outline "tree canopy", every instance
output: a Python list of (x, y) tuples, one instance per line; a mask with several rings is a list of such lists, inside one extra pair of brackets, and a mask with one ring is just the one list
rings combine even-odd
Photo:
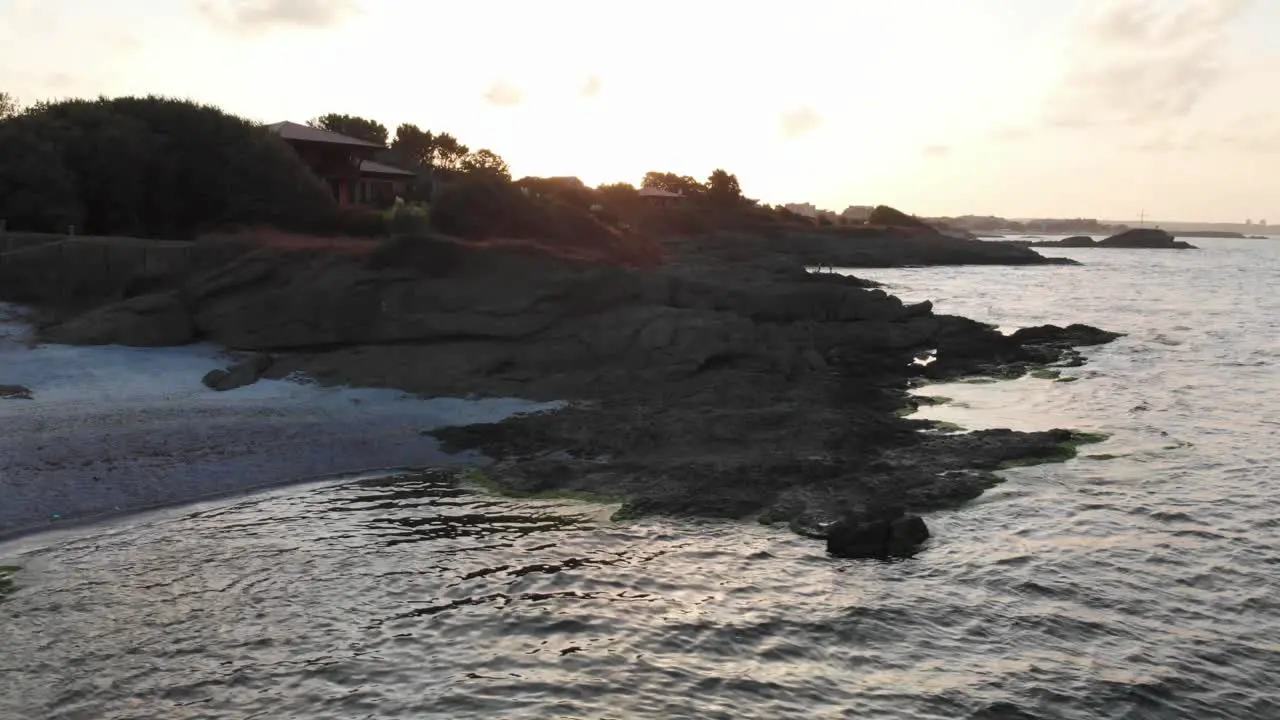
[(307, 227), (334, 214), (334, 204), (327, 190), (286, 143), (259, 126), (211, 106), (161, 97), (124, 97), (42, 103), (0, 121), (0, 215), (15, 229), (61, 232), (73, 224), (83, 233), (188, 239), (206, 231), (234, 225), (267, 224), (287, 229)]
[(706, 186), (707, 198), (712, 204), (722, 207), (729, 207), (743, 203), (743, 195), (737, 177), (722, 169), (717, 169), (709, 176)]
[(383, 124), (371, 119), (344, 114), (332, 113), (316, 118), (309, 122), (311, 126), (359, 139), (386, 147), (388, 140), (388, 130)]
[(463, 172), (483, 174), (499, 177), (505, 180), (510, 180), (511, 176), (509, 168), (505, 160), (488, 149), (481, 149), (464, 156), (460, 163)]
[(0, 92), (0, 121), (18, 114), (20, 108), (17, 100), (7, 92)]
[(434, 135), (434, 145), (433, 162), (436, 167), (447, 170), (461, 170), (463, 159), (471, 152), (465, 144), (460, 143), (457, 138), (446, 132)]
[(691, 176), (681, 176), (668, 172), (651, 171), (645, 174), (641, 184), (641, 188), (653, 188), (675, 193), (679, 193), (691, 198), (698, 198), (705, 194), (707, 188)]
[(391, 143), (391, 149), (393, 153), (402, 163), (417, 168), (424, 168), (434, 165), (436, 148), (434, 134), (429, 131), (424, 131), (416, 125), (406, 123), (397, 127), (394, 138)]

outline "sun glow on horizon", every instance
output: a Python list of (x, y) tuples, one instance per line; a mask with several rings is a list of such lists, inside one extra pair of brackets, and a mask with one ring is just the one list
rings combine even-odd
[[(1222, 220), (1279, 215), (1280, 177), (1266, 170), (1280, 154), (1280, 101), (1256, 90), (1280, 72), (1280, 60), (1256, 28), (1280, 26), (1280, 4), (1209, 0), (1028, 3), (1023, 0), (901, 0), (794, 0), (785, 11), (717, 0), (694, 3), (657, 0), (638, 6), (555, 0), (535, 5), (483, 0), (454, 4), (411, 5), (390, 0), (295, 0), (287, 5), (244, 5), (235, 0), (100, 0), (0, 0), (0, 42), (11, 51), (0, 62), (0, 88), (28, 101), (57, 97), (155, 93), (196, 99), (263, 122), (307, 120), (332, 111), (449, 132), (474, 149), (487, 148), (506, 158), (515, 175), (576, 176), (589, 184), (638, 181), (650, 169), (704, 177), (719, 167), (738, 175), (746, 195), (773, 203), (808, 201), (829, 208), (884, 202), (927, 214), (1126, 217), (1142, 206), (1152, 214)], [(1142, 33), (1119, 33), (1133, 17), (1165, 31), (1154, 45)]]

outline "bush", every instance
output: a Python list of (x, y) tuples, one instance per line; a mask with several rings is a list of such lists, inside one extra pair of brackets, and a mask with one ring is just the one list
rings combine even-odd
[(321, 234), (337, 235), (352, 237), (380, 237), (390, 234), (390, 219), (386, 213), (370, 208), (353, 206), (339, 208), (333, 215), (333, 222), (327, 227), (318, 229)]
[(395, 235), (424, 235), (430, 233), (432, 229), (430, 221), (430, 209), (428, 204), (422, 203), (408, 202), (410, 203), (396, 203), (387, 214), (389, 231)]
[(509, 240), (529, 241), (556, 251), (582, 258), (629, 264), (652, 264), (658, 261), (661, 249), (642, 237), (621, 234), (600, 222), (590, 211), (554, 198), (539, 198), (527, 195), (514, 184), (490, 177), (472, 174), (441, 185), (431, 208), (431, 222), (440, 232), (459, 238), (478, 241)]
[(256, 125), (207, 105), (159, 97), (128, 97), (112, 99), (74, 100), (40, 104), (0, 122), (0, 213), (14, 229), (61, 232), (74, 223), (82, 233), (187, 239), (231, 226), (271, 225), (287, 229), (308, 229), (336, 210), (328, 191), (283, 141)]

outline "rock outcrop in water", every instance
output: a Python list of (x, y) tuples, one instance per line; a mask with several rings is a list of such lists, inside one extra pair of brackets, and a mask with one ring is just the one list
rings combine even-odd
[[(46, 329), (46, 336), (68, 343), (176, 344), (200, 338), (260, 356), (205, 378), (206, 384), (225, 391), (262, 377), (304, 374), (322, 383), (395, 388), (425, 395), (482, 395), (571, 400), (565, 410), (434, 432), (451, 449), (480, 449), (498, 460), (489, 478), (495, 487), (514, 494), (574, 492), (621, 500), (620, 518), (656, 513), (758, 518), (822, 536), (841, 517), (892, 523), (893, 517), (866, 517), (870, 508), (893, 507), (912, 514), (964, 502), (999, 480), (991, 472), (1009, 463), (1061, 458), (1074, 439), (1069, 432), (942, 434), (928, 422), (899, 417), (911, 383), (977, 373), (1011, 376), (1043, 362), (1080, 362), (1072, 347), (1115, 337), (1087, 326), (1037, 328), (1007, 337), (980, 323), (932, 313), (931, 304), (908, 305), (854, 277), (805, 271), (804, 263), (821, 262), (821, 245), (762, 248), (727, 237), (670, 243), (665, 265), (642, 271), (572, 260), (533, 246), (486, 247), (439, 238), (406, 238), (359, 255), (301, 251), (252, 253), (170, 290), (109, 305)], [(895, 526), (889, 543), (896, 550), (920, 530)], [(975, 251), (960, 241), (937, 241), (959, 257)], [(922, 367), (915, 357), (936, 350), (935, 361)]]
[(849, 518), (836, 522), (828, 530), (825, 538), (829, 554), (842, 557), (887, 559), (893, 557), (905, 557), (915, 553), (931, 535), (923, 519), (918, 516), (883, 514), (868, 520)]
[(1017, 244), (1032, 247), (1052, 247), (1085, 248), (1093, 247), (1108, 248), (1152, 249), (1198, 249), (1192, 244), (1177, 240), (1174, 235), (1164, 230), (1148, 228), (1134, 228), (1097, 242), (1086, 236), (1076, 236), (1054, 241), (1022, 242)]

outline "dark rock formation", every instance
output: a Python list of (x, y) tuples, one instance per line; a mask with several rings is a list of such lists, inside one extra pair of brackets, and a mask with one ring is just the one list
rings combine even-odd
[(1060, 240), (1046, 241), (1015, 241), (1003, 243), (1027, 248), (1041, 247), (1089, 248), (1093, 247), (1112, 248), (1163, 249), (1197, 249), (1193, 245), (1175, 239), (1174, 235), (1163, 230), (1146, 228), (1135, 228), (1097, 242), (1088, 236), (1074, 236)]
[(1099, 247), (1122, 248), (1163, 249), (1197, 249), (1193, 245), (1176, 239), (1172, 234), (1164, 230), (1148, 228), (1134, 228), (1097, 242)]
[(827, 551), (832, 555), (849, 558), (873, 558), (880, 559), (911, 556), (931, 535), (923, 519), (918, 516), (903, 516), (894, 518), (883, 516), (868, 520), (849, 518), (839, 521), (829, 528), (826, 535)]
[(227, 391), (250, 385), (258, 381), (271, 367), (274, 361), (273, 357), (266, 355), (258, 355), (233, 365), (226, 369), (212, 370), (202, 378), (202, 383), (212, 389), (219, 391)]
[(1074, 324), (1065, 328), (1049, 325), (1022, 329), (1010, 335), (1004, 335), (993, 328), (961, 317), (939, 316), (940, 325), (934, 359), (923, 371), (924, 376), (932, 380), (945, 380), (974, 375), (1008, 378), (1018, 377), (1038, 366), (1047, 364), (1080, 365), (1084, 361), (1073, 348), (1104, 344), (1119, 338), (1121, 334), (1105, 331), (1088, 325)]
[(0, 400), (13, 399), (22, 399), (29, 400), (33, 398), (32, 392), (27, 387), (16, 385), (0, 385)]
[(95, 309), (45, 330), (43, 336), (48, 342), (85, 345), (114, 344), (151, 347), (184, 345), (193, 341), (195, 329), (191, 315), (183, 300), (177, 293), (170, 292), (141, 296)]
[[(922, 433), (931, 423), (898, 417), (909, 385), (921, 372), (916, 356), (937, 349), (927, 377), (954, 377), (970, 373), (1017, 374), (1041, 362), (1081, 361), (1070, 345), (1101, 340), (1101, 331), (1075, 326), (1008, 336), (964, 318), (934, 315), (929, 302), (910, 306), (854, 277), (806, 272), (803, 264), (867, 258), (890, 264), (913, 258), (1041, 257), (1024, 248), (945, 238), (906, 242), (903, 250), (857, 249), (860, 240), (816, 234), (782, 242), (723, 236), (670, 241), (662, 268), (635, 270), (575, 260), (529, 246), (485, 247), (439, 238), (406, 238), (361, 255), (308, 252), (252, 253), (184, 284), (176, 292), (133, 298), (61, 324), (49, 333), (68, 341), (155, 344), (195, 337), (263, 355), (204, 378), (209, 387), (226, 390), (258, 379), (301, 372), (321, 383), (394, 388), (425, 395), (483, 395), (571, 401), (564, 410), (432, 433), (451, 449), (479, 449), (495, 458), (493, 485), (513, 493), (569, 491), (622, 499), (621, 517), (658, 513), (729, 517), (755, 516), (820, 536), (838, 518), (890, 522), (889, 544), (896, 553), (920, 533), (913, 521), (891, 525), (901, 515), (964, 503), (999, 480), (992, 471), (1025, 458), (1058, 457), (1069, 433), (981, 432), (957, 435)], [(876, 514), (892, 506), (898, 515)]]
[(1054, 245), (1061, 247), (1092, 247), (1098, 243), (1088, 236), (1072, 236), (1059, 241)]
[(1120, 338), (1122, 334), (1107, 331), (1083, 324), (1073, 324), (1064, 328), (1048, 325), (1020, 329), (1009, 336), (1013, 341), (1020, 344), (1053, 345), (1059, 347), (1079, 347), (1105, 344)]

